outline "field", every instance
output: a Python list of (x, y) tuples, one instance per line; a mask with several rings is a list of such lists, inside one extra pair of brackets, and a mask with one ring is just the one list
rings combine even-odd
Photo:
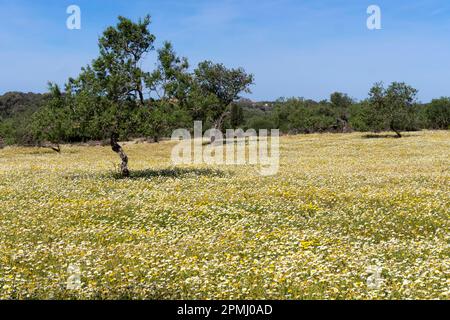
[[(170, 162), (171, 142), (156, 144), (127, 143), (124, 147), (129, 154), (132, 178), (117, 179), (114, 167), (119, 160), (109, 147), (63, 146), (61, 155), (46, 149), (8, 147), (0, 151), (0, 299), (123, 299), (356, 299), (450, 299), (450, 132), (428, 132), (408, 133), (402, 140), (388, 137), (369, 138), (360, 133), (293, 136), (281, 138), (281, 165), (279, 175), (261, 178), (252, 166), (172, 166)], [(81, 269), (81, 289), (67, 290), (68, 268), (72, 264)]]

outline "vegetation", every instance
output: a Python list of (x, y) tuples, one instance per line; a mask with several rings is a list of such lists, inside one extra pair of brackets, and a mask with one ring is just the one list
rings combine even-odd
[(209, 105), (207, 108), (215, 129), (222, 130), (224, 120), (228, 113), (227, 111), (232, 103), (239, 98), (239, 94), (243, 92), (250, 92), (249, 87), (253, 82), (253, 75), (247, 75), (243, 69), (236, 69), (228, 70), (223, 64), (213, 64), (210, 60), (199, 64), (198, 68), (195, 71), (195, 81), (197, 84), (203, 97), (211, 97), (215, 102)]
[(413, 108), (416, 103), (417, 90), (403, 83), (399, 83), (393, 82), (386, 90), (381, 83), (378, 83), (370, 90), (368, 104), (369, 105), (368, 120), (371, 128), (381, 131), (390, 129), (396, 133), (398, 137), (402, 137), (400, 130), (402, 129), (406, 130), (407, 129), (414, 130), (414, 115), (415, 109)]
[[(367, 139), (363, 133), (281, 137), (280, 173), (272, 177), (261, 177), (253, 166), (217, 166), (191, 165), (172, 167), (169, 159), (173, 143), (147, 144), (126, 143), (125, 147), (130, 157), (131, 177), (119, 180), (111, 171), (115, 158), (109, 147), (88, 147), (63, 145), (61, 155), (47, 149), (10, 147), (0, 150), (0, 204), (3, 209), (0, 213), (0, 298), (86, 299), (196, 299), (449, 299), (450, 223), (448, 216), (450, 184), (449, 131), (424, 131), (404, 134), (404, 139)], [(68, 265), (78, 265), (81, 270), (81, 290), (67, 290)], [(381, 286), (373, 290), (367, 282), (371, 265), (381, 268)]]
[(424, 118), (426, 122), (426, 126), (430, 128), (437, 129), (450, 129), (450, 98), (441, 98), (439, 99), (434, 99), (425, 109), (426, 114)]
[(8, 145), (17, 144), (25, 145), (33, 144), (37, 141), (30, 131), (30, 119), (34, 113), (45, 105), (48, 95), (45, 95), (30, 93), (10, 92), (0, 96), (0, 147), (4, 144)]
[(146, 71), (141, 68), (141, 62), (154, 48), (155, 36), (149, 32), (150, 16), (135, 22), (120, 16), (117, 26), (107, 28), (99, 40), (99, 57), (81, 71), (77, 79), (69, 79), (63, 91), (54, 84), (49, 84), (49, 93), (44, 95), (36, 94), (8, 93), (0, 97), (0, 145), (28, 145), (52, 147), (57, 150), (60, 143), (84, 142), (92, 140), (108, 140), (113, 150), (119, 154), (122, 160), (121, 166), (124, 176), (129, 175), (127, 168), (127, 156), (117, 141), (143, 137), (158, 142), (161, 138), (170, 136), (173, 129), (191, 127), (194, 120), (202, 120), (204, 130), (211, 128), (230, 128), (279, 129), (284, 133), (346, 132), (357, 131), (393, 131), (401, 138), (401, 132), (425, 129), (450, 129), (450, 98), (444, 97), (423, 105), (416, 100), (417, 90), (404, 83), (393, 83), (385, 89), (382, 83), (375, 84), (366, 100), (356, 101), (344, 93), (337, 92), (330, 95), (329, 101), (316, 101), (299, 98), (280, 99), (274, 102), (255, 103), (247, 99), (240, 99), (240, 94), (248, 92), (255, 79), (242, 68), (230, 69), (221, 64), (208, 61), (201, 62), (192, 72), (187, 58), (178, 57), (171, 43), (167, 41), (157, 52), (157, 65), (153, 71)]
[[(285, 133), (346, 132), (356, 131), (369, 132), (394, 131), (390, 126), (388, 115), (395, 116), (399, 132), (433, 129), (446, 130), (450, 128), (450, 98), (435, 99), (427, 104), (400, 105), (398, 112), (388, 113), (383, 109), (387, 104), (379, 105), (373, 98), (358, 102), (341, 93), (333, 93), (328, 101), (318, 102), (301, 98), (280, 99), (275, 102), (261, 102), (257, 103), (244, 99), (235, 101), (224, 111), (222, 128), (241, 128), (267, 129), (276, 128)], [(62, 119), (66, 122), (62, 130), (56, 135), (45, 123), (55, 124), (55, 103), (60, 99), (61, 109), (65, 110), (66, 99), (58, 96), (51, 98), (55, 88), (52, 84), (49, 95), (32, 94), (32, 99), (27, 98), (28, 94), (10, 93), (0, 97), (0, 106), (3, 106), (2, 119), (0, 123), (0, 136), (5, 144), (34, 145), (46, 145), (45, 142), (84, 142), (92, 140), (103, 140), (108, 138), (103, 128), (103, 118), (98, 111), (92, 113), (92, 118), (84, 112), (81, 102), (78, 106), (79, 120), (69, 117), (70, 113), (61, 112)], [(133, 121), (123, 124), (119, 136), (123, 140), (139, 137), (146, 137), (156, 142), (165, 137), (169, 137), (174, 128), (191, 128), (193, 119), (204, 121), (205, 130), (214, 126), (213, 114), (214, 98), (191, 94), (183, 99), (180, 93), (171, 94), (171, 88), (158, 89), (158, 99), (144, 101), (152, 107), (140, 108), (138, 112), (129, 115)], [(189, 82), (189, 73), (179, 74)], [(179, 84), (165, 83), (168, 87)], [(53, 132), (50, 136), (45, 135), (51, 131)], [(160, 79), (154, 83), (163, 83)], [(11, 96), (17, 97), (11, 100)], [(179, 97), (173, 98), (175, 94)]]

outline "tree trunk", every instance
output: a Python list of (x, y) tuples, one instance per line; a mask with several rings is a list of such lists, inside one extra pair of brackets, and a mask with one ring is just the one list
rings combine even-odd
[(48, 148), (58, 153), (61, 153), (61, 149), (59, 143), (58, 143), (55, 145), (48, 144), (44, 143), (44, 144), (39, 143), (38, 146), (42, 148)]
[[(221, 131), (222, 129), (225, 118), (229, 115), (229, 112), (224, 112), (220, 117), (220, 118), (215, 121), (214, 124), (214, 129), (217, 130)], [(212, 136), (210, 139), (210, 144), (212, 144), (214, 143), (216, 139), (215, 136)]]
[(343, 126), (342, 131), (344, 133), (351, 133), (352, 131), (351, 127), (349, 123), (348, 119), (344, 118), (346, 119), (342, 119)]
[(396, 129), (395, 128), (392, 122), (390, 125), (391, 130), (395, 132), (396, 133), (398, 138), (402, 138), (402, 136), (400, 132), (401, 131), (399, 131)]
[(55, 145), (57, 146), (51, 146), (50, 148), (54, 151), (58, 153), (61, 153), (61, 149), (59, 144)]
[(340, 129), (340, 132), (345, 133), (351, 133), (352, 131), (352, 130), (348, 121), (346, 118), (338, 118), (337, 120), (336, 129), (337, 133)]
[(120, 169), (121, 171), (121, 175), (124, 177), (129, 177), (130, 173), (128, 167), (128, 157), (125, 153), (122, 148), (118, 143), (118, 139), (117, 135), (113, 134), (111, 136), (111, 144), (112, 150), (120, 156), (122, 162), (121, 163)]
[(344, 121), (343, 132), (344, 133), (350, 133), (352, 130), (348, 122), (349, 121)]
[(222, 130), (222, 127), (225, 119), (229, 114), (229, 112), (223, 112), (220, 117), (214, 122), (214, 129), (218, 130)]
[(139, 100), (142, 106), (143, 104), (144, 106), (144, 97), (141, 89), (139, 89), (138, 92), (139, 96)]
[(402, 134), (398, 131), (396, 130), (394, 130), (397, 135), (398, 138), (402, 138)]

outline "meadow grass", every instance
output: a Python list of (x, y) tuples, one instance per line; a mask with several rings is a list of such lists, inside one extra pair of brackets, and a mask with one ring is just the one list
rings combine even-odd
[[(291, 136), (281, 138), (280, 173), (271, 177), (261, 177), (254, 166), (172, 166), (170, 160), (173, 143), (147, 144), (126, 143), (124, 147), (130, 157), (131, 179), (118, 179), (114, 170), (119, 158), (107, 147), (63, 146), (61, 155), (46, 149), (9, 147), (0, 151), (0, 299), (412, 299), (450, 299), (450, 159), (450, 131), (407, 133), (403, 139), (365, 137), (362, 133)], [(80, 266), (82, 286), (79, 290), (67, 290), (68, 267), (71, 263)], [(372, 289), (367, 283), (369, 266), (382, 267), (380, 286)]]

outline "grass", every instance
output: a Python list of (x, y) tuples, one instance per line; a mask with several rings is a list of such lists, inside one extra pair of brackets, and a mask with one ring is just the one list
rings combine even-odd
[[(170, 166), (171, 144), (126, 144), (133, 176), (128, 179), (118, 179), (113, 172), (119, 158), (107, 147), (63, 146), (61, 155), (44, 149), (10, 148), (0, 150), (0, 299), (7, 299), (362, 299), (450, 299), (450, 169), (450, 132), (428, 132), (412, 133), (403, 139), (368, 139), (362, 134), (335, 135), (331, 134), (282, 137), (280, 172), (274, 177), (261, 177), (253, 166)], [(80, 266), (82, 287), (78, 290), (67, 290), (68, 267), (71, 263)], [(377, 289), (367, 285), (370, 266), (382, 267), (382, 279)]]

